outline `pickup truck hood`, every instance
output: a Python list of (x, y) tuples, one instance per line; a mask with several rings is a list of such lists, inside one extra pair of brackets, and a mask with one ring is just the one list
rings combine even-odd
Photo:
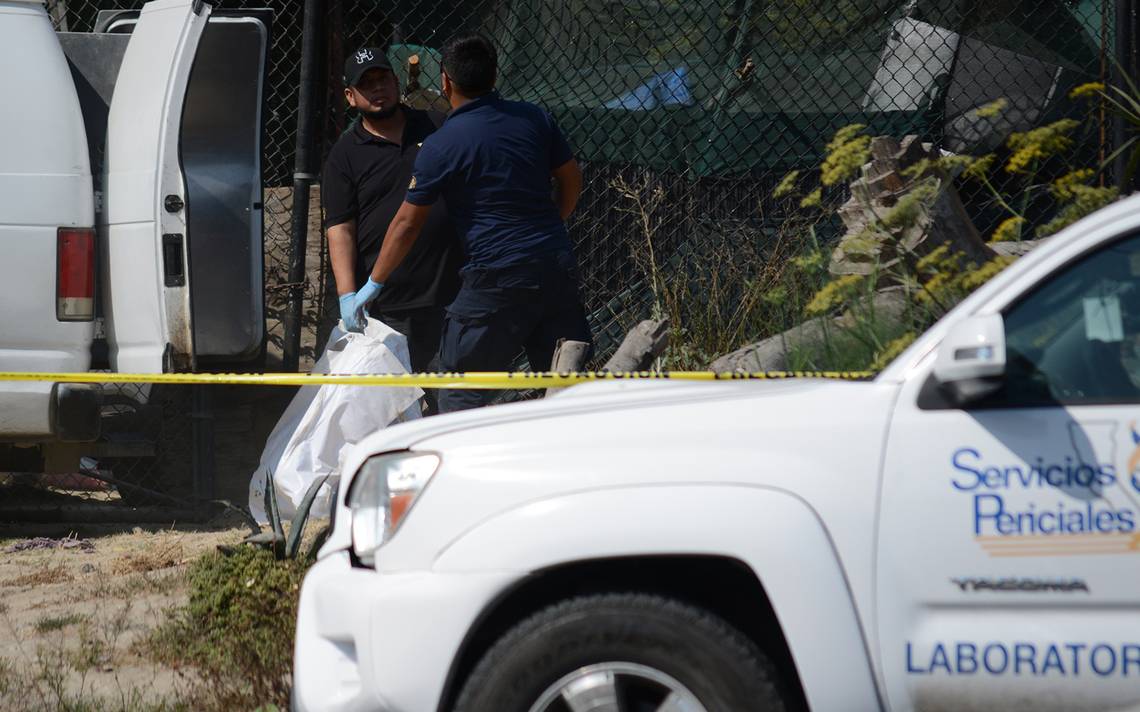
[[(435, 417), (386, 429), (361, 441), (345, 459), (338, 515), (350, 516), (343, 504), (354, 474), (369, 455), (406, 449), (441, 453), (443, 464), (417, 506), (432, 510), (436, 503), (447, 510), (445, 529), (462, 528), (522, 502), (596, 488), (702, 484), (768, 487), (792, 492), (820, 510), (832, 510), (866, 524), (874, 505), (880, 454), (898, 384), (811, 379), (723, 382), (618, 381), (576, 386), (552, 398)], [(429, 548), (433, 539), (455, 535), (455, 531), (421, 531), (412, 514), (407, 525), (418, 533), (409, 538)], [(337, 527), (326, 550), (349, 544), (347, 527)], [(865, 509), (855, 499), (866, 499)]]
[[(611, 412), (617, 409), (634, 409), (700, 401), (803, 392), (829, 386), (832, 382), (819, 379), (775, 379), (705, 382), (654, 380), (620, 380), (592, 382), (569, 387), (549, 398), (495, 406), (422, 419), (380, 431), (360, 442), (352, 454), (365, 456), (379, 452), (412, 448), (426, 440), (455, 432), (489, 428), (515, 422), (583, 415), (601, 411)], [(346, 473), (355, 469), (346, 467)]]

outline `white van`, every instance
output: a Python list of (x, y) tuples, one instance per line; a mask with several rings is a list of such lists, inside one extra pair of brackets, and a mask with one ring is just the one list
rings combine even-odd
[[(261, 134), (268, 23), (264, 14), (216, 13), (202, 0), (157, 0), (136, 11), (103, 11), (95, 33), (55, 33), (42, 0), (0, 0), (0, 231), (0, 371), (64, 372), (106, 369), (130, 372), (173, 372), (247, 362), (263, 353), (265, 331), (263, 306)], [(97, 439), (103, 391), (97, 386), (0, 381), (0, 470), (28, 469), (24, 454), (32, 444), (40, 450), (62, 443)]]
[[(95, 278), (95, 200), (84, 121), (68, 65), (41, 2), (0, 0), (0, 95), (5, 97), (0, 114), (0, 345), (0, 371), (83, 371), (89, 368), (94, 330)], [(93, 386), (40, 383), (3, 383), (0, 387), (0, 432), (12, 438), (89, 438), (97, 432), (98, 390)]]

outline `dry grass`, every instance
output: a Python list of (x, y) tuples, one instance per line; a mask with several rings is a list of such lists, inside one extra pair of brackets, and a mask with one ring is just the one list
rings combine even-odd
[(110, 572), (114, 575), (123, 575), (135, 573), (144, 573), (177, 566), (187, 561), (184, 548), (178, 540), (172, 539), (158, 544), (142, 551), (128, 553), (121, 556), (112, 563)]
[(234, 545), (244, 533), (243, 529), (203, 532), (137, 530), (92, 537), (94, 548), (33, 548), (0, 556), (0, 582), (9, 587), (0, 590), (0, 709), (4, 712), (39, 712), (43, 710), (66, 710), (70, 712), (150, 712), (201, 709), (182, 700), (197, 683), (193, 670), (169, 667), (139, 654), (136, 645), (166, 620), (168, 612), (184, 604), (189, 593), (185, 574), (190, 561), (222, 544)]
[(36, 570), (1, 583), (0, 586), (19, 587), (41, 586), (75, 581), (74, 576), (61, 564), (53, 564), (46, 562)]

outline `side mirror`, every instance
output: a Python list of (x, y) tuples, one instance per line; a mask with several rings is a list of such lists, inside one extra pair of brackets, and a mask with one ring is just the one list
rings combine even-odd
[(957, 404), (962, 405), (989, 395), (1000, 388), (1006, 365), (1004, 323), (1000, 313), (981, 316), (971, 316), (953, 326), (938, 348), (933, 373), (940, 386)]

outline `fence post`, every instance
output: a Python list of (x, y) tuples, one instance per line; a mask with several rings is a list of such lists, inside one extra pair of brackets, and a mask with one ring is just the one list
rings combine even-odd
[[(1123, 74), (1137, 81), (1137, 35), (1136, 0), (1116, 0), (1115, 7), (1114, 55), (1115, 61), (1110, 73), (1114, 85), (1126, 90), (1127, 85)], [(1126, 173), (1130, 155), (1122, 152), (1113, 162), (1113, 176), (1122, 193), (1126, 195), (1132, 191), (1136, 184), (1136, 176), (1127, 177)], [(1127, 140), (1125, 119), (1116, 116), (1112, 122), (1113, 138), (1111, 146), (1114, 151)]]
[(314, 126), (316, 115), (314, 100), (318, 78), (318, 63), (323, 0), (304, 0), (302, 46), (300, 69), (297, 115), (297, 132), (294, 175), (288, 283), (290, 287), (289, 299), (284, 316), (283, 371), (296, 371), (299, 363), (301, 320), (303, 304), (305, 272), (305, 258), (309, 211), (309, 187), (315, 180), (312, 156), (314, 145)]

